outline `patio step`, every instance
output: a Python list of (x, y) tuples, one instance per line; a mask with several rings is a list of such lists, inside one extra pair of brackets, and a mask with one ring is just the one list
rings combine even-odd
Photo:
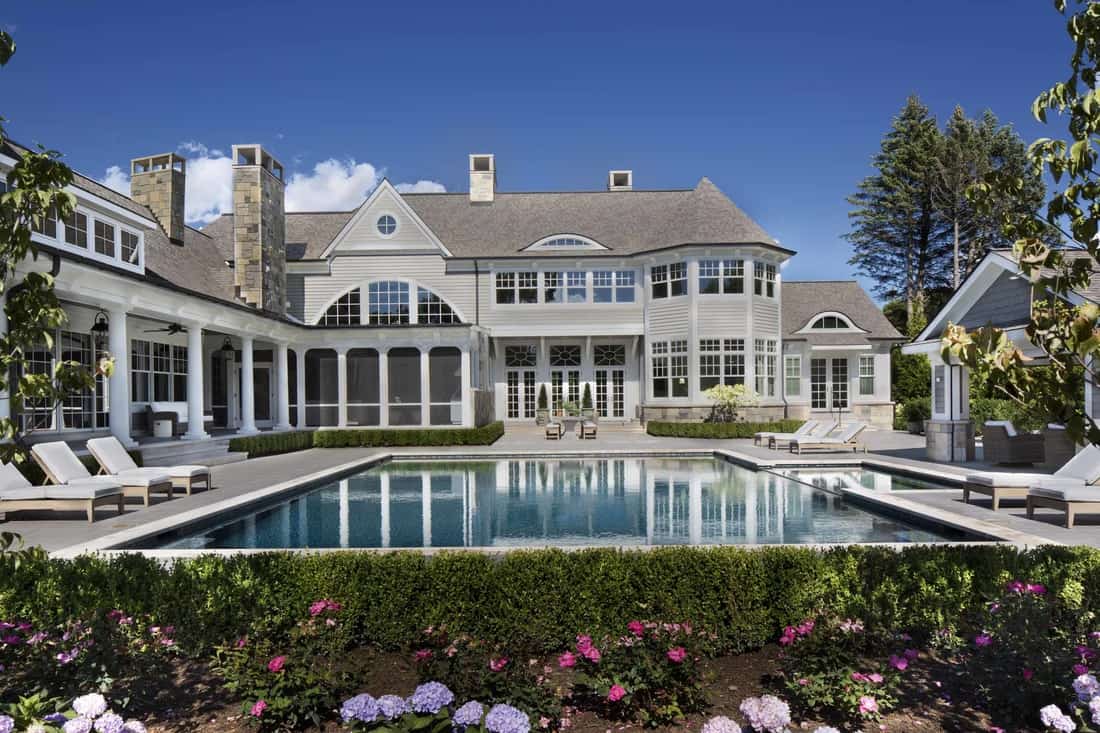
[(237, 462), (247, 459), (247, 454), (229, 451), (229, 436), (198, 441), (178, 440), (160, 443), (155, 443), (142, 447), (143, 465), (152, 466), (181, 465), (186, 464), (211, 466)]

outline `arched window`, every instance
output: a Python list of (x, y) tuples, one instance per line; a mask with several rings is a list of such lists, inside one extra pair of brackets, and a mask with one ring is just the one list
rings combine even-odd
[(449, 304), (434, 292), (422, 287), (418, 287), (417, 322), (431, 324), (449, 324), (461, 322)]
[(835, 315), (825, 315), (817, 319), (810, 328), (814, 330), (826, 330), (849, 329), (853, 328), (852, 324), (842, 317)]
[(537, 241), (523, 249), (531, 250), (538, 249), (567, 250), (607, 250), (605, 246), (594, 240), (577, 234), (555, 234)]
[(321, 325), (332, 326), (343, 326), (360, 325), (361, 321), (360, 308), (360, 288), (354, 288), (338, 298), (326, 311), (321, 320)]

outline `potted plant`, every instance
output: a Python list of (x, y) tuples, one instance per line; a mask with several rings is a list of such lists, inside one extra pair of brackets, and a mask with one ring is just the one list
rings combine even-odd
[(582, 396), (581, 407), (581, 417), (586, 420), (591, 420), (594, 416), (594, 411), (591, 391), (589, 383), (585, 383)]
[(563, 415), (571, 417), (576, 417), (579, 413), (579, 407), (576, 402), (570, 401), (563, 401), (561, 404), (561, 410)]
[(537, 398), (536, 420), (537, 425), (544, 426), (549, 422), (549, 414), (547, 394), (545, 384), (540, 386)]
[(915, 398), (904, 404), (904, 415), (907, 425), (907, 429), (909, 433), (916, 435), (924, 433), (924, 425), (925, 421), (931, 418), (930, 398)]

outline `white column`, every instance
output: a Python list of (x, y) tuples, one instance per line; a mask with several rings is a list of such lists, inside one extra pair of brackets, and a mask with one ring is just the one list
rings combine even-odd
[(475, 419), (473, 401), (473, 391), (471, 377), (471, 355), (470, 348), (468, 343), (461, 348), (460, 357), (461, 403), (462, 427), (474, 427)]
[(338, 427), (347, 427), (347, 348), (339, 348), (337, 351), (337, 367), (338, 373), (337, 377), (338, 395)]
[(187, 377), (188, 429), (185, 437), (189, 440), (199, 440), (209, 437), (204, 429), (204, 358), (202, 328), (199, 323), (189, 323), (188, 328), (188, 372)]
[(129, 358), (130, 354), (126, 311), (122, 308), (114, 308), (109, 313), (109, 350), (114, 360), (114, 371), (109, 380), (109, 425), (112, 434), (126, 447), (132, 447), (137, 444), (131, 439), (130, 380)]
[(295, 351), (297, 363), (296, 375), (297, 407), (297, 429), (305, 429), (306, 425), (305, 372), (305, 363), (306, 349), (300, 346)]
[(420, 380), (421, 402), (421, 425), (426, 426), (431, 425), (430, 412), (430, 374), (429, 370), (430, 350), (426, 348), (420, 350)]
[(288, 348), (287, 343), (277, 343), (276, 348), (276, 362), (275, 366), (277, 390), (277, 420), (275, 430), (291, 430), (290, 421)]
[(389, 400), (389, 382), (388, 359), (388, 350), (379, 347), (379, 377), (380, 381), (379, 388), (380, 409), (379, 424), (380, 427), (389, 427), (389, 422), (388, 406)]
[[(10, 396), (8, 390), (0, 390), (0, 420), (8, 419), (11, 415), (10, 410)], [(7, 289), (5, 288), (0, 294), (0, 334), (6, 334), (8, 329), (8, 323), (5, 309)]]
[(241, 336), (241, 343), (241, 398), (242, 408), (240, 434), (254, 434), (258, 432), (255, 422), (254, 366), (253, 365), (253, 338), (249, 336)]

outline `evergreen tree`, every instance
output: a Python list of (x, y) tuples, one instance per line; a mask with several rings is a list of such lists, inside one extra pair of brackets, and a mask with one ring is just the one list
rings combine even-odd
[(934, 203), (934, 191), (943, 138), (935, 120), (916, 96), (911, 96), (885, 136), (874, 159), (876, 173), (864, 179), (848, 201), (855, 207), (849, 214), (854, 229), (845, 237), (853, 244), (854, 254), (849, 262), (862, 274), (877, 282), (872, 289), (880, 297), (905, 299), (909, 326), (923, 321), (925, 290), (950, 283), (950, 259), (943, 256), (952, 250), (945, 219)]

